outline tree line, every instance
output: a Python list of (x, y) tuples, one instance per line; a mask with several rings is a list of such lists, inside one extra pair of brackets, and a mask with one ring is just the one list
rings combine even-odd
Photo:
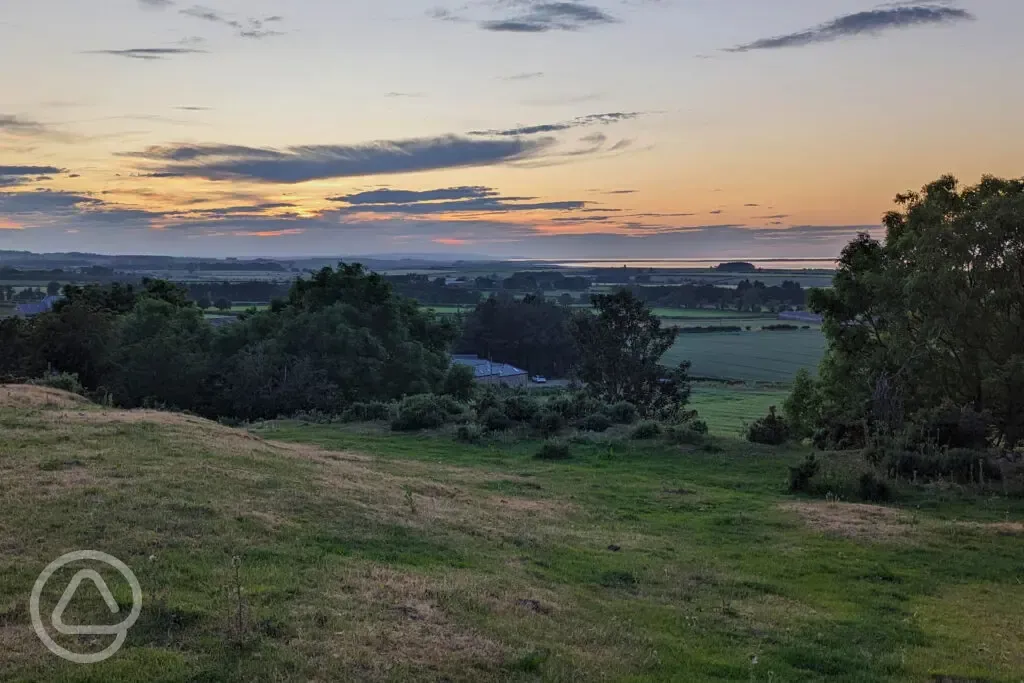
[(559, 372), (573, 369), (596, 399), (632, 403), (642, 415), (679, 411), (690, 395), (685, 366), (662, 368), (659, 358), (675, 339), (676, 329), (662, 329), (660, 320), (629, 292), (594, 297), (594, 313), (570, 310), (539, 298), (492, 300), (480, 306), (481, 324), (468, 321), (461, 331), (457, 320), (439, 316), (400, 293), (382, 276), (355, 265), (342, 264), (294, 281), (286, 298), (274, 301), (268, 310), (246, 312), (234, 324), (212, 328), (186, 288), (164, 280), (64, 287), (63, 298), (52, 311), (30, 318), (0, 319), (0, 378), (13, 382), (55, 373), (73, 375), (86, 393), (126, 408), (149, 406), (188, 410), (204, 416), (251, 420), (312, 411), (338, 415), (354, 404), (445, 392), (462, 396), (464, 368), (450, 366), (452, 344), (491, 344), (484, 353), (543, 367), (556, 362)]

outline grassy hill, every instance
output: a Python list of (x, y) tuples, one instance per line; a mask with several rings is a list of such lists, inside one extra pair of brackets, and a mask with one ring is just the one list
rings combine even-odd
[[(104, 409), (67, 393), (13, 385), (0, 390), (0, 681), (126, 682), (367, 680), (372, 681), (927, 681), (936, 675), (1018, 682), (1024, 671), (1022, 501), (996, 496), (896, 508), (806, 500), (783, 494), (787, 468), (805, 454), (720, 440), (719, 447), (702, 450), (656, 443), (624, 442), (574, 446), (573, 460), (555, 463), (535, 460), (536, 443), (462, 445), (443, 435), (397, 436), (375, 425), (339, 426), (274, 421), (248, 433), (182, 414)], [(128, 563), (143, 585), (144, 609), (120, 654), (89, 667), (62, 662), (45, 650), (29, 627), (28, 594), (41, 569), (58, 555), (81, 548), (105, 551)], [(67, 623), (113, 621), (101, 602), (86, 598)], [(49, 615), (70, 574), (49, 582), (42, 612)], [(110, 577), (115, 598), (127, 609), (131, 594)]]

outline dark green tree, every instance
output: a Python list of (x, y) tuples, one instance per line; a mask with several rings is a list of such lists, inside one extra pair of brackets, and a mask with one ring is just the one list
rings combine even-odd
[(893, 432), (915, 416), (948, 402), (991, 417), (991, 442), (1011, 449), (1024, 438), (1024, 286), (1024, 181), (985, 177), (977, 186), (961, 188), (953, 177), (947, 175), (920, 191), (897, 196), (898, 209), (885, 215), (886, 239), (882, 243), (862, 234), (844, 249), (831, 290), (814, 290), (809, 306), (822, 314), (829, 348), (821, 369), (822, 420), (861, 420), (875, 431)]
[(621, 290), (613, 294), (597, 295), (592, 298), (593, 311), (580, 311), (572, 318), (571, 331), (581, 357), (576, 373), (591, 393), (606, 403), (631, 402), (643, 417), (661, 416), (666, 414), (679, 415), (688, 401), (690, 392), (688, 376), (689, 362), (684, 362), (675, 367), (667, 367), (660, 364), (660, 359), (675, 342), (678, 332), (676, 328), (662, 328), (660, 319), (630, 291)]

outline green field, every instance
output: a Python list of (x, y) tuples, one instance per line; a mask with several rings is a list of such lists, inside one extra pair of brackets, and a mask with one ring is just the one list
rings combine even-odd
[(745, 425), (768, 413), (769, 407), (775, 406), (780, 409), (788, 393), (785, 389), (744, 386), (727, 386), (705, 383), (699, 383), (692, 388), (691, 407), (698, 411), (700, 418), (707, 422), (712, 433), (730, 436), (738, 436)]
[[(0, 497), (0, 681), (83, 683), (294, 681), (461, 681), (787, 682), (1020, 681), (1024, 668), (1022, 500), (996, 495), (890, 508), (810, 500), (783, 493), (788, 468), (806, 455), (800, 448), (770, 450), (721, 437), (711, 450), (632, 440), (574, 446), (569, 462), (537, 461), (535, 441), (458, 444), (448, 434), (394, 435), (382, 427), (270, 422), (249, 433), (183, 414), (103, 409), (41, 388), (0, 388)], [(143, 589), (143, 609), (122, 650), (110, 660), (86, 666), (67, 663), (46, 651), (31, 630), (27, 596), (42, 568), (65, 552), (87, 548), (108, 552), (132, 567)], [(117, 622), (97, 595), (82, 590), (64, 618), (70, 624)], [(67, 567), (46, 584), (40, 611), (48, 616), (77, 567)], [(123, 612), (131, 608), (130, 592), (114, 574), (103, 574)], [(63, 645), (84, 651), (90, 639), (56, 635)]]
[(776, 319), (776, 315), (771, 313), (761, 314), (731, 310), (707, 309), (684, 309), (656, 307), (651, 309), (653, 314), (661, 318), (670, 319), (676, 318), (685, 319), (711, 319), (715, 320), (739, 318)]
[(789, 382), (800, 368), (806, 368), (814, 373), (823, 356), (826, 344), (824, 336), (818, 327), (807, 330), (781, 331), (746, 331), (734, 333), (714, 333), (680, 334), (675, 344), (663, 357), (663, 363), (674, 364), (687, 359), (692, 362), (691, 375), (698, 377), (763, 382)]

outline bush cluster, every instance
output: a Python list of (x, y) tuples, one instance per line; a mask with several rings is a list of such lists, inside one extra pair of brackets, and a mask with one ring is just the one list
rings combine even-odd
[(747, 440), (754, 443), (769, 445), (781, 445), (789, 439), (789, 431), (787, 423), (781, 416), (777, 415), (775, 406), (770, 406), (768, 415), (755, 421), (747, 428)]
[(40, 378), (29, 380), (28, 384), (61, 390), (77, 394), (84, 395), (85, 390), (80, 381), (77, 373), (57, 372), (55, 373), (49, 373)]
[(449, 397), (430, 394), (422, 394), (407, 397), (399, 403), (391, 423), (392, 431), (413, 431), (438, 428), (449, 422), (452, 417), (462, 412), (462, 408), (460, 404)]

